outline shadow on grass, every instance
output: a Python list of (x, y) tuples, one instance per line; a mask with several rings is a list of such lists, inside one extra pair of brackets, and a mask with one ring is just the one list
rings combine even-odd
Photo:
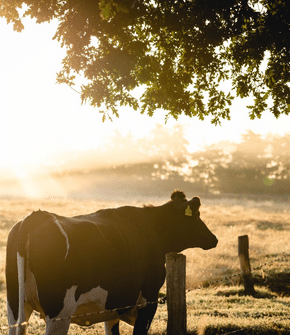
[[(281, 330), (277, 331), (277, 329), (269, 329), (249, 328), (247, 327), (243, 329), (240, 329), (236, 327), (225, 327), (221, 329), (218, 329), (213, 327), (209, 327), (201, 334), (206, 335), (236, 335), (278, 335), (276, 334), (283, 335), (289, 335), (289, 330)], [(187, 332), (187, 335), (199, 335), (198, 331), (194, 331), (192, 332)], [(152, 335), (156, 335), (158, 334), (154, 334)]]
[[(244, 289), (238, 289), (240, 290), (234, 289), (230, 289), (226, 291), (219, 291), (215, 294), (218, 296), (222, 296), (227, 297), (239, 295), (237, 296), (244, 296), (246, 295)], [(269, 299), (275, 296), (275, 295), (268, 292), (265, 292), (257, 291), (255, 295), (254, 294), (254, 298)]]
[[(276, 295), (288, 297), (290, 296), (290, 273), (280, 272), (282, 273), (277, 273), (269, 275), (265, 278), (258, 275), (253, 278), (253, 283), (255, 287), (264, 287), (274, 294), (267, 292), (259, 292), (257, 291), (254, 297), (259, 298), (270, 298)], [(244, 296), (245, 294), (244, 289), (238, 289), (240, 290), (234, 289), (230, 289), (226, 291), (222, 291), (217, 293), (217, 295), (229, 297), (235, 295)]]
[(286, 273), (284, 272), (282, 273), (277, 273), (269, 275), (265, 278), (262, 278), (262, 276), (255, 276), (254, 281), (254, 285), (262, 287), (266, 287), (271, 291), (281, 296), (289, 297), (290, 295), (290, 273)]

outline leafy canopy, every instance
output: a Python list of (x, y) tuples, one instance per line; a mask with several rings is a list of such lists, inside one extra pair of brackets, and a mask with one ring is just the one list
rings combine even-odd
[[(251, 118), (260, 117), (262, 112), (268, 108), (276, 117), (290, 112), (290, 41), (289, 37), (290, 21), (290, 1), (282, 0), (90, 0), (0, 0), (0, 16), (6, 18), (7, 22), (13, 22), (15, 31), (23, 30), (19, 8), (25, 8), (23, 16), (29, 16), (41, 22), (57, 19), (59, 23), (55, 36), (67, 50), (67, 54), (63, 61), (63, 67), (57, 76), (58, 83), (65, 83), (73, 87), (78, 76), (82, 77), (81, 96), (82, 101), (88, 100), (106, 116), (118, 115), (118, 105), (128, 105), (152, 116), (156, 109), (161, 108), (169, 112), (166, 116), (172, 116), (177, 119), (181, 115), (196, 116), (202, 119), (207, 115), (212, 115), (212, 123), (219, 123), (221, 119), (230, 119), (229, 107), (234, 97), (252, 97), (253, 103), (249, 108)], [(133, 90), (138, 87), (142, 87), (142, 96), (138, 100)]]

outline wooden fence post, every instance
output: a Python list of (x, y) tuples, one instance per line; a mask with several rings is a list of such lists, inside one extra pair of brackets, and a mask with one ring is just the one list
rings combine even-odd
[(246, 295), (254, 295), (255, 291), (252, 278), (250, 263), (249, 256), (249, 240), (248, 235), (238, 236), (238, 254), (240, 262), (240, 266), (241, 268), (244, 285)]
[(167, 335), (186, 335), (186, 324), (187, 320), (186, 315), (186, 295), (185, 291), (186, 267), (186, 257), (182, 254), (174, 253), (170, 253), (166, 255), (166, 273), (167, 295), (168, 320), (167, 327)]

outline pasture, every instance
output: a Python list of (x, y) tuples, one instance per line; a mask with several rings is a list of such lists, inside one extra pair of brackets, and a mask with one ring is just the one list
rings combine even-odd
[[(212, 232), (218, 236), (219, 244), (215, 249), (207, 251), (196, 249), (191, 249), (184, 252), (187, 258), (187, 292), (187, 326), (189, 334), (223, 334), (227, 333), (240, 334), (290, 334), (289, 310), (290, 304), (290, 257), (281, 257), (285, 254), (290, 254), (289, 234), (290, 230), (290, 204), (265, 200), (251, 200), (231, 198), (217, 199), (207, 199), (201, 198), (201, 217)], [(139, 206), (150, 203), (157, 205), (167, 202), (168, 199), (152, 199), (135, 202), (130, 201), (116, 202), (54, 198), (41, 200), (11, 199), (0, 199), (0, 327), (7, 325), (6, 310), (6, 298), (4, 272), (5, 261), (6, 239), (10, 228), (17, 222), (34, 210), (42, 209), (69, 216), (94, 212), (101, 208), (116, 207), (128, 204)], [(244, 295), (239, 276), (233, 276), (240, 272), (239, 261), (237, 254), (238, 235), (249, 235), (250, 247), (249, 251), (252, 269), (262, 266), (252, 272), (255, 282), (255, 288), (257, 293), (255, 297)], [(151, 327), (150, 335), (166, 334), (166, 305), (159, 306)], [(103, 324), (98, 324), (87, 328), (71, 325), (69, 334), (104, 334)], [(37, 335), (44, 334), (44, 322), (33, 314), (27, 333)], [(121, 327), (122, 334), (131, 334), (131, 328), (122, 322)], [(0, 330), (0, 334), (7, 334), (8, 330)], [(163, 286), (162, 293), (167, 290)]]

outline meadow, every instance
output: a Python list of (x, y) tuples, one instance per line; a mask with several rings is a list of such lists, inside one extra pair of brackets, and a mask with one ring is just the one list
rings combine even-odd
[[(251, 200), (244, 198), (234, 198), (229, 197), (220, 199), (208, 198), (202, 198), (201, 217), (210, 229), (218, 236), (219, 242), (218, 246), (213, 250), (205, 251), (198, 249), (190, 249), (183, 252), (187, 258), (187, 322), (188, 334), (290, 334), (289, 310), (290, 304), (290, 255), (289, 233), (290, 227), (290, 204), (286, 202), (276, 202), (272, 200), (259, 199)], [(9, 230), (17, 222), (34, 210), (42, 209), (69, 216), (94, 212), (101, 208), (116, 207), (128, 204), (139, 206), (150, 203), (156, 205), (164, 203), (168, 199), (160, 198), (143, 199), (136, 201), (103, 201), (57, 198), (32, 200), (22, 199), (10, 199), (0, 198), (0, 326), (7, 326), (6, 309), (6, 297), (4, 271), (5, 261), (6, 241)], [(237, 255), (238, 241), (238, 235), (249, 235), (251, 265), (256, 291), (255, 297), (244, 295), (240, 275), (239, 259)], [(166, 325), (167, 313), (166, 304), (159, 306), (150, 330), (150, 335), (166, 334)], [(87, 328), (71, 325), (68, 335), (79, 334), (104, 334), (103, 324), (98, 324)], [(44, 334), (45, 324), (35, 313), (30, 320), (28, 333), (36, 335)], [(121, 327), (122, 334), (132, 334), (132, 328), (122, 322)], [(7, 334), (8, 330), (0, 330), (0, 334)], [(166, 292), (165, 285), (160, 292)]]

